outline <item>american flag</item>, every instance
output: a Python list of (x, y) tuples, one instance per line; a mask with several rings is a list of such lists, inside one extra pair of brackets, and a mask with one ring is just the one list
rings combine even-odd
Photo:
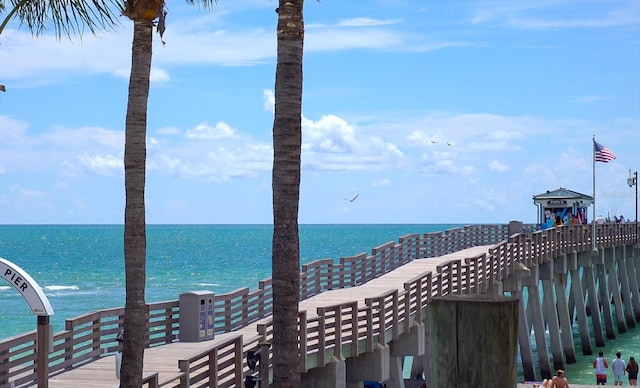
[(594, 144), (595, 160), (596, 162), (600, 162), (607, 163), (615, 159), (616, 159), (616, 157), (614, 153), (606, 147), (599, 143), (594, 140)]

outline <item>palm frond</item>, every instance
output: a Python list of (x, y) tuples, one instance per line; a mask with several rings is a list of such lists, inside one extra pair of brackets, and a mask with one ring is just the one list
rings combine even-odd
[(4, 26), (10, 17), (15, 16), (21, 25), (25, 25), (36, 36), (40, 35), (49, 28), (53, 28), (58, 39), (64, 35), (70, 38), (74, 35), (82, 36), (87, 30), (94, 34), (100, 30), (105, 30), (119, 23), (116, 16), (122, 5), (116, 0), (11, 0), (12, 10), (3, 22)]
[[(217, 0), (197, 0), (197, 4), (202, 7), (206, 10), (211, 10), (216, 4), (217, 6)], [(186, 0), (190, 5), (196, 4), (196, 0)]]

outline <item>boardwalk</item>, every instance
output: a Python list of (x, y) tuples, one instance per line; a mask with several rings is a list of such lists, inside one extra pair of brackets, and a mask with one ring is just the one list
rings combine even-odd
[[(317, 308), (329, 306), (351, 301), (357, 300), (360, 305), (365, 306), (365, 299), (375, 297), (390, 290), (402, 289), (405, 283), (419, 274), (429, 271), (436, 272), (437, 266), (452, 260), (459, 260), (488, 252), (489, 246), (480, 246), (462, 250), (457, 252), (434, 258), (414, 260), (388, 273), (359, 286), (323, 292), (300, 303), (300, 310), (307, 310), (309, 318), (316, 314)], [(145, 373), (158, 373), (161, 382), (179, 374), (178, 361), (212, 346), (213, 343), (225, 341), (237, 333), (243, 333), (243, 342), (249, 342), (255, 338), (259, 321), (236, 332), (218, 335), (214, 340), (190, 343), (184, 342), (178, 342), (147, 349), (145, 353), (145, 362), (144, 367)], [(49, 388), (84, 388), (88, 387), (97, 388), (113, 388), (119, 386), (115, 374), (115, 356), (108, 356), (56, 376), (49, 380)]]
[(488, 252), (489, 246), (479, 246), (462, 250), (457, 252), (434, 258), (415, 260), (408, 263), (388, 273), (370, 281), (360, 286), (329, 291), (300, 302), (300, 309), (309, 311), (315, 313), (316, 308), (339, 304), (354, 300), (358, 300), (361, 306), (365, 306), (364, 302), (366, 298), (371, 298), (382, 294), (390, 290), (399, 290), (403, 289), (405, 283), (418, 275), (429, 271), (436, 272), (438, 267), (444, 263), (454, 260), (460, 260)]
[[(366, 380), (383, 381), (391, 388), (404, 388), (401, 363), (402, 357), (413, 356), (412, 375), (423, 372), (429, 382), (439, 377), (429, 375), (432, 365), (430, 348), (428, 311), (433, 299), (458, 294), (507, 294), (519, 296), (518, 343), (524, 380), (538, 381), (575, 360), (575, 345), (570, 322), (577, 321), (583, 355), (614, 337), (640, 322), (640, 246), (638, 242), (638, 224), (605, 224), (596, 226), (594, 241), (587, 227), (579, 225), (541, 230), (514, 221), (508, 225), (474, 225), (433, 233), (407, 235), (372, 249), (371, 253), (333, 259), (323, 259), (304, 265), (300, 274), (300, 306), (299, 323), (300, 360), (299, 371), (308, 387), (354, 387)], [(271, 372), (273, 329), (272, 314), (273, 292), (271, 279), (264, 279), (253, 291), (247, 287), (206, 299), (215, 312), (213, 322), (207, 329), (215, 330), (215, 339), (201, 342), (184, 342), (181, 318), (204, 318), (205, 309), (192, 309), (176, 300), (148, 304), (147, 338), (148, 348), (145, 354), (145, 387), (241, 387), (250, 370), (245, 358), (249, 351), (260, 350), (259, 375), (267, 377)], [(36, 335), (47, 331), (30, 332), (0, 341), (0, 388), (21, 387), (113, 387), (118, 385), (115, 373), (116, 336), (123, 327), (124, 307), (90, 312), (67, 320), (63, 331), (53, 334), (51, 351), (45, 353), (49, 367), (39, 368), (37, 345), (48, 341), (38, 341)], [(588, 314), (601, 308), (602, 314)]]

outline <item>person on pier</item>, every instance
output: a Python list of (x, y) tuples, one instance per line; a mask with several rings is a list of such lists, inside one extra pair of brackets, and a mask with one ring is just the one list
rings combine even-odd
[(564, 375), (564, 371), (560, 369), (560, 370), (557, 371), (557, 375), (552, 378), (547, 386), (547, 388), (569, 388), (569, 384), (567, 379)]
[(618, 386), (623, 386), (623, 379), (626, 372), (626, 365), (625, 361), (621, 357), (621, 353), (619, 350), (616, 354), (616, 358), (612, 362), (612, 369), (614, 376), (614, 385)]
[(564, 371), (560, 369), (555, 376), (551, 379), (544, 379), (541, 385), (533, 384), (533, 388), (570, 388), (567, 378), (564, 375)]
[(626, 367), (626, 372), (628, 373), (629, 383), (630, 386), (637, 386), (637, 380), (638, 376), (639, 366), (634, 357), (630, 357), (629, 362)]
[(554, 220), (552, 226), (553, 224), (553, 227), (563, 226), (564, 224), (562, 218), (558, 215), (557, 215)]
[(593, 367), (595, 368), (596, 380), (596, 385), (606, 385), (607, 381), (607, 372), (608, 364), (604, 356), (603, 351), (600, 351), (598, 357), (593, 363)]

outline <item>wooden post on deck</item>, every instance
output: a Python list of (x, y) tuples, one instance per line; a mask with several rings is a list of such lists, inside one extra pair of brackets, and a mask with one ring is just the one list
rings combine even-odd
[(37, 316), (37, 337), (36, 348), (37, 388), (48, 388), (49, 361), (50, 345), (50, 341), (52, 340), (50, 332), (50, 316)]
[(433, 298), (429, 306), (429, 325), (431, 364), (431, 381), (427, 382), (429, 387), (489, 387), (493, 386), (516, 387), (517, 369), (517, 345), (519, 302), (517, 297), (485, 294), (481, 295), (454, 295)]

